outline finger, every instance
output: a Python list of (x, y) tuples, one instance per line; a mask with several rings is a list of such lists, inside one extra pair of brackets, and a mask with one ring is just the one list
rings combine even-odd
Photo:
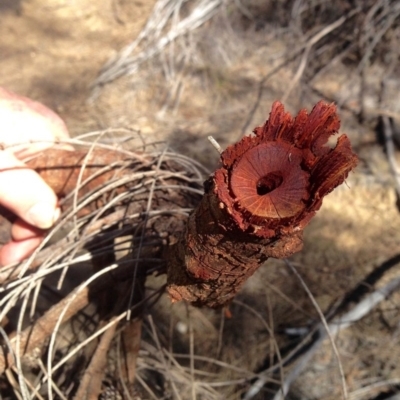
[(38, 228), (45, 229), (50, 228), (59, 217), (60, 211), (57, 204), (58, 200), (55, 194), (52, 190), (36, 172), (26, 167), (24, 163), (19, 160), (11, 153), (0, 151), (0, 204), (5, 207), (28, 223)]
[(0, 88), (0, 119), (2, 122), (1, 131), (6, 134), (1, 136), (1, 145), (18, 155), (19, 158), (24, 158), (53, 145), (55, 142), (64, 140), (69, 138), (67, 127), (61, 118), (51, 110), (42, 104)]
[(11, 236), (12, 240), (17, 241), (18, 241), (44, 236), (45, 232), (43, 229), (40, 229), (33, 226), (27, 223), (23, 220), (19, 218), (13, 223), (13, 224), (11, 228)]
[(21, 241), (12, 241), (4, 245), (0, 250), (0, 265), (3, 266), (9, 265), (21, 261), (31, 255), (34, 251), (40, 244), (44, 237), (36, 237)]

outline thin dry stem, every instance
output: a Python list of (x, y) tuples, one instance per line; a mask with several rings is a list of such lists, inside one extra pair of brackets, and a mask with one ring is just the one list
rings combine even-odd
[(97, 400), (101, 392), (103, 378), (106, 371), (107, 358), (107, 354), (110, 348), (117, 326), (116, 324), (113, 324), (104, 332), (97, 347), (89, 365), (85, 372), (78, 390), (74, 397), (75, 400)]
[[(343, 369), (343, 367), (337, 347), (333, 338), (334, 334), (330, 330), (327, 322), (323, 313), (311, 292), (306, 284), (296, 269), (290, 261), (286, 260), (286, 264), (299, 280), (304, 289), (309, 297), (320, 318), (322, 326), (323, 326), (329, 339), (337, 361), (341, 380), (342, 384), (342, 395), (344, 400), (348, 399), (348, 394), (345, 376)], [(283, 385), (281, 397), (283, 398), (288, 392), (288, 388)], [(280, 400), (280, 396), (274, 400)]]
[(124, 75), (135, 73), (143, 63), (161, 53), (168, 45), (172, 43), (178, 38), (198, 28), (212, 17), (222, 3), (222, 0), (199, 0), (189, 15), (183, 18), (179, 18), (180, 10), (183, 2), (174, 0), (159, 0), (156, 4), (153, 11), (144, 28), (135, 40), (123, 49), (113, 59), (108, 61), (93, 85), (94, 88), (98, 88)]
[(123, 344), (122, 362), (121, 369), (123, 380), (131, 385), (134, 383), (136, 377), (137, 361), (140, 346), (142, 327), (142, 318), (138, 318), (130, 321), (126, 324), (120, 335), (121, 340)]
[(282, 97), (282, 101), (286, 102), (290, 94), (300, 80), (305, 70), (307, 63), (308, 58), (310, 54), (312, 47), (327, 35), (345, 23), (348, 19), (352, 17), (359, 12), (359, 9), (354, 9), (349, 13), (330, 24), (324, 27), (321, 31), (316, 34), (308, 41), (303, 53), (298, 69), (289, 86)]
[[(159, 220), (168, 219), (176, 221), (177, 233), (190, 212), (190, 205), (196, 203), (202, 194), (201, 184), (205, 170), (193, 160), (167, 150), (161, 151), (153, 149), (151, 153), (146, 154), (116, 149), (98, 142), (94, 144), (76, 138), (72, 142), (91, 149), (76, 168), (78, 187), (73, 179), (69, 195), (67, 189), (62, 203), (63, 211), (62, 219), (47, 237), (47, 241), (64, 230), (68, 235), (45, 249), (43, 244), (30, 259), (21, 264), (4, 268), (0, 272), (2, 296), (0, 300), (2, 321), (15, 307), (19, 307), (18, 325), (9, 342), (9, 348), (0, 359), (0, 371), (16, 364), (20, 381), (18, 385), (27, 396), (32, 390), (25, 385), (23, 367), (27, 356), (35, 349), (43, 350), (50, 338), (45, 378), (37, 387), (36, 392), (48, 380), (48, 398), (53, 398), (53, 391), (63, 390), (54, 379), (54, 372), (87, 345), (96, 335), (76, 348), (54, 366), (53, 359), (57, 345), (56, 340), (61, 324), (78, 316), (80, 311), (91, 302), (94, 296), (113, 283), (104, 275), (112, 269), (115, 280), (136, 282), (138, 276), (156, 271), (164, 266), (161, 257), (161, 250), (172, 237), (168, 236)], [(92, 276), (76, 289), (62, 298), (39, 318), (35, 317), (35, 323), (23, 330), (22, 325), (29, 308), (32, 316), (41, 300), (35, 296), (41, 295), (43, 283), (57, 272), (62, 271), (58, 278), (59, 288), (71, 284), (67, 280), (73, 266), (113, 253), (113, 240), (131, 235), (133, 230), (137, 234), (132, 237), (132, 250), (116, 263)], [(54, 170), (50, 177), (45, 171), (52, 165), (46, 162), (41, 165), (41, 157), (27, 161), (53, 183)], [(129, 363), (129, 384), (134, 378), (134, 353)], [(97, 155), (108, 153), (113, 161), (101, 161)], [(68, 158), (50, 156), (54, 160), (64, 159), (60, 168), (65, 170)], [(129, 243), (123, 246), (119, 243), (118, 251), (125, 251)], [(97, 167), (93, 169), (91, 157), (96, 157)], [(137, 273), (132, 277), (132, 262), (136, 267)], [(172, 203), (165, 200), (165, 193), (173, 199)], [(138, 307), (136, 297), (131, 307)], [(7, 232), (7, 226), (2, 225), (3, 232)], [(151, 301), (152, 295), (142, 302)], [(74, 157), (74, 151), (67, 155)], [(60, 193), (56, 184), (55, 191)]]
[[(24, 349), (22, 353), (29, 353), (34, 349), (43, 345), (45, 339), (51, 335), (61, 313), (65, 308), (68, 303), (69, 306), (63, 316), (62, 322), (67, 321), (79, 311), (83, 309), (89, 302), (89, 298), (88, 296), (89, 290), (87, 287), (84, 289), (79, 291), (78, 289), (62, 300), (36, 321), (33, 327), (30, 326), (20, 333), (18, 335), (19, 348)], [(17, 343), (16, 336), (10, 339), (12, 353), (8, 353), (7, 358), (1, 355), (0, 358), (0, 374), (4, 372), (6, 368), (8, 368), (14, 364), (14, 361), (11, 355), (16, 353)]]

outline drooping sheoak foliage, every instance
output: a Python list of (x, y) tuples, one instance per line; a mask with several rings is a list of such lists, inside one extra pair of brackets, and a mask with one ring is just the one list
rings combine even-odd
[(184, 233), (177, 244), (170, 249), (168, 271), (168, 292), (174, 301), (185, 300), (199, 306), (219, 307), (229, 303), (242, 285), (269, 257), (285, 258), (302, 249), (302, 231), (321, 206), (323, 197), (343, 182), (357, 163), (357, 157), (352, 151), (350, 142), (346, 135), (340, 136), (334, 148), (327, 146), (328, 138), (338, 132), (340, 124), (335, 105), (320, 101), (309, 114), (302, 109), (295, 118), (285, 111), (282, 103), (274, 102), (269, 118), (264, 125), (255, 129), (254, 135), (245, 137), (239, 142), (228, 147), (221, 155), (221, 166), (205, 183), (205, 193), (201, 202), (190, 216)]

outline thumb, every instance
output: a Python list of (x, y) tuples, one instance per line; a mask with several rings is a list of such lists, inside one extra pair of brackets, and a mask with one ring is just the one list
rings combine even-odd
[(26, 222), (38, 228), (47, 229), (51, 227), (58, 218), (60, 211), (58, 207), (58, 199), (53, 191), (36, 172), (30, 169), (21, 161), (16, 158), (12, 153), (5, 151), (0, 151), (0, 204), (21, 218)]

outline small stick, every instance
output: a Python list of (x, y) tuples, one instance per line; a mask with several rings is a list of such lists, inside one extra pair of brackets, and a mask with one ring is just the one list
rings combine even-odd
[[(113, 278), (111, 281), (108, 274), (101, 276), (90, 284), (90, 286), (78, 287), (59, 302), (53, 306), (42, 316), (37, 320), (33, 326), (29, 326), (19, 334), (19, 341), (22, 355), (28, 354), (37, 347), (40, 347), (53, 332), (56, 325), (60, 324), (59, 317), (63, 312), (62, 321), (63, 324), (70, 319), (87, 305), (94, 294), (104, 291), (109, 286), (115, 285), (115, 279), (124, 279), (131, 275), (131, 264), (119, 267), (113, 271)], [(16, 361), (13, 355), (16, 349), (16, 338), (15, 336), (9, 340), (8, 351), (6, 354), (0, 354), (0, 375), (8, 368), (14, 365)]]
[(208, 136), (207, 138), (213, 146), (217, 151), (220, 155), (222, 152), (222, 151), (221, 147), (217, 141), (211, 136)]
[[(63, 322), (67, 321), (86, 306), (89, 304), (89, 288), (87, 287), (75, 294), (76, 290), (72, 292), (58, 303), (49, 309), (43, 316), (38, 319), (34, 325), (26, 328), (20, 335), (19, 343), (23, 354), (29, 353), (34, 349), (41, 346), (47, 338), (51, 335), (54, 328), (62, 311), (69, 302), (72, 297), (76, 296), (74, 300), (67, 309), (64, 315)], [(4, 372), (6, 368), (13, 366), (16, 361), (12, 355), (16, 349), (16, 336), (10, 340), (11, 347), (9, 354), (0, 354), (0, 375)]]
[(396, 191), (398, 199), (400, 199), (400, 169), (397, 163), (395, 156), (395, 150), (393, 140), (393, 133), (389, 118), (388, 116), (382, 116), (384, 137), (385, 137), (385, 147), (387, 156), (392, 173), (395, 179), (396, 187)]
[[(142, 318), (136, 318), (128, 321), (124, 327), (123, 331), (121, 333), (121, 337), (123, 344), (122, 350), (123, 352), (123, 359), (124, 363), (122, 367), (122, 376), (125, 376), (125, 381), (131, 385), (135, 382), (136, 372), (137, 359), (139, 352), (141, 339), (142, 325)], [(121, 356), (119, 353), (119, 357)]]
[(89, 366), (86, 370), (74, 399), (75, 400), (86, 400), (97, 399), (101, 393), (102, 381), (106, 371), (107, 359), (107, 355), (117, 327), (116, 323), (110, 326), (103, 334), (90, 362)]

